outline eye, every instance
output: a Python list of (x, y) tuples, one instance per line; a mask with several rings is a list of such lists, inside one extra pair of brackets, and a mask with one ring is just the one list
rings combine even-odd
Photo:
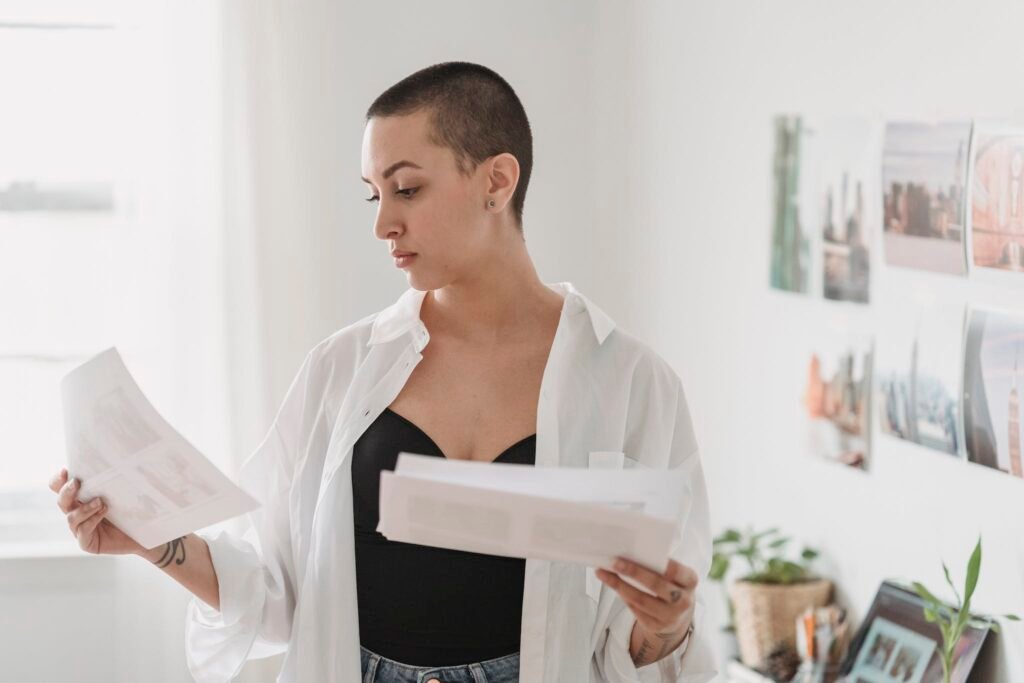
[[(396, 194), (402, 194), (406, 199), (411, 198), (413, 194), (417, 192), (419, 188), (409, 188), (403, 189), (396, 190)], [(368, 202), (372, 202), (379, 201), (379, 197), (375, 195), (365, 199)]]

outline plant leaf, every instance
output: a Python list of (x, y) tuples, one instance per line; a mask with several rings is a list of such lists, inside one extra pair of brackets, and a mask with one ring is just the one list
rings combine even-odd
[(943, 569), (948, 586), (949, 585), (957, 599), (957, 604), (962, 606), (963, 602), (959, 592), (953, 582), (948, 568), (945, 562), (943, 560), (942, 565)]
[(779, 527), (773, 527), (757, 533), (751, 535), (752, 540), (759, 540), (765, 537), (779, 532)]
[(711, 567), (709, 573), (709, 578), (714, 581), (722, 581), (727, 573), (730, 565), (730, 561), (728, 555), (721, 553), (714, 553)]
[(982, 555), (981, 536), (978, 541), (969, 561), (968, 565), (963, 604), (964, 610), (969, 610), (969, 606), (979, 578)]
[(731, 543), (735, 543), (741, 541), (741, 535), (739, 531), (730, 528), (725, 530), (717, 537), (712, 541), (716, 544)]
[(913, 582), (912, 586), (919, 596), (928, 601), (941, 605), (942, 601), (937, 598), (922, 584), (918, 582)]

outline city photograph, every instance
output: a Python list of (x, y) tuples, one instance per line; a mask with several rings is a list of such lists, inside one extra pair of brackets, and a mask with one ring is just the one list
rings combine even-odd
[(824, 123), (815, 146), (817, 158), (819, 227), (823, 242), (823, 292), (825, 299), (869, 303), (871, 237), (875, 227), (872, 223), (876, 213), (872, 210), (875, 193), (877, 173), (875, 156), (872, 152), (873, 126), (870, 121), (857, 119), (835, 119)]
[(861, 470), (868, 470), (870, 454), (870, 398), (872, 382), (873, 347), (868, 341), (818, 347), (809, 357), (803, 402), (808, 420), (807, 433), (811, 454)]
[(969, 122), (924, 123), (908, 122), (889, 122), (886, 127), (882, 171), (883, 203), (883, 245), (887, 264), (957, 275), (966, 274), (966, 262), (964, 252), (964, 204), (971, 126)]
[(951, 306), (918, 311), (916, 315), (894, 315), (888, 320), (878, 341), (877, 364), (878, 385), (877, 402), (880, 428), (884, 434), (951, 455), (957, 455), (959, 451), (960, 396), (963, 320), (962, 308)]
[(1021, 418), (1020, 394), (1024, 387), (1024, 316), (1014, 315), (991, 311), (971, 309), (965, 345), (964, 382), (964, 415), (965, 441), (968, 459), (972, 462), (1008, 473), (1019, 478), (1024, 478), (1024, 465), (1022, 461)]

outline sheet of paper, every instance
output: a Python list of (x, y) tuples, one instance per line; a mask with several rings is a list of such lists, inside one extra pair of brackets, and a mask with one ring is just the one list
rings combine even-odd
[(128, 371), (116, 349), (111, 347), (67, 374), (61, 384), (69, 476), (82, 481), (78, 499), (85, 500), (101, 495), (108, 505), (107, 519), (146, 548), (150, 549), (186, 534), (255, 509), (261, 504), (235, 484), (167, 423), (148, 401)]
[(491, 463), (457, 460), (407, 453), (400, 453), (394, 473), (461, 484), (496, 491), (511, 492), (577, 502), (588, 502), (619, 507), (670, 520), (676, 520), (679, 516), (687, 484), (684, 473), (661, 470), (625, 469), (540, 468), (529, 465), (506, 463)]
[(527, 465), (467, 462), (401, 452), (394, 472), (381, 472), (379, 532), (391, 540), (512, 557), (547, 559), (610, 568), (616, 556), (625, 556), (660, 572), (667, 568), (668, 551), (679, 530), (678, 514), (687, 488), (683, 472), (644, 469), (610, 470), (578, 468), (537, 468)]

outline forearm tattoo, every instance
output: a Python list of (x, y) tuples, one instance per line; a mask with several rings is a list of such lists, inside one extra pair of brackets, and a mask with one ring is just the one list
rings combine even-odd
[(634, 665), (638, 667), (656, 662), (663, 658), (689, 636), (690, 630), (683, 634), (682, 640), (680, 640), (680, 634), (672, 632), (655, 632), (653, 637), (644, 634), (639, 650), (633, 658)]
[(167, 543), (163, 554), (159, 560), (155, 563), (158, 568), (163, 568), (171, 564), (172, 561), (179, 565), (184, 564), (186, 557), (185, 544), (184, 537), (180, 537)]

